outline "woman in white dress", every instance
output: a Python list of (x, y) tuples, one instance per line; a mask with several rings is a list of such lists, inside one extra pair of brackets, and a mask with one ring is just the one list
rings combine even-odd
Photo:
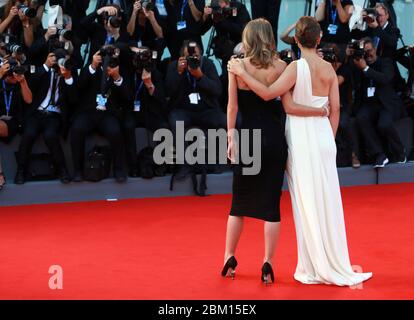
[(303, 17), (297, 22), (295, 38), (301, 51), (302, 58), (290, 64), (276, 82), (269, 86), (262, 84), (247, 73), (241, 60), (235, 59), (229, 61), (228, 70), (242, 79), (250, 89), (265, 100), (270, 100), (287, 92), (294, 87), (292, 96), (295, 103), (312, 106), (318, 108), (329, 103), (330, 109), (330, 118), (316, 117), (303, 117), (288, 115), (286, 122), (286, 136), (288, 147), (287, 173), (296, 229), (298, 253), (298, 262), (294, 278), (305, 284), (334, 284), (339, 286), (354, 285), (362, 282), (372, 277), (372, 273), (357, 273), (353, 271), (349, 258), (342, 203), (336, 165), (336, 152), (335, 137), (339, 120), (339, 93), (337, 77), (331, 65), (318, 56), (316, 48), (320, 41), (321, 31), (319, 24), (313, 17)]

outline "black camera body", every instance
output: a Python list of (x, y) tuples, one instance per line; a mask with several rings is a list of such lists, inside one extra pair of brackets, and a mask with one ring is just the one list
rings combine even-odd
[(324, 48), (320, 49), (320, 51), (323, 55), (323, 59), (328, 62), (330, 63), (334, 63), (338, 61), (338, 57), (336, 56), (334, 48)]
[(151, 72), (155, 67), (157, 56), (157, 52), (155, 51), (151, 51), (150, 49), (146, 49), (135, 53), (133, 57), (133, 64), (136, 69), (137, 73), (142, 73), (143, 70), (146, 70), (147, 72)]
[(200, 60), (195, 54), (196, 43), (192, 42), (190, 42), (187, 49), (188, 51), (188, 55), (186, 58), (187, 62), (187, 66), (192, 69), (196, 69), (200, 67)]
[(6, 52), (7, 55), (15, 54), (19, 55), (24, 53), (23, 47), (17, 44), (7, 43), (9, 44), (3, 43), (2, 43), (0, 47), (2, 49)]
[(27, 70), (26, 70), (25, 66), (20, 65), (17, 60), (11, 57), (7, 60), (7, 61), (10, 67), (9, 69), (4, 76), (4, 77), (13, 76), (14, 73), (21, 75), (25, 74)]
[(292, 51), (289, 49), (285, 49), (279, 52), (279, 58), (283, 61), (289, 65), (293, 60)]
[(353, 50), (353, 55), (352, 53), (351, 58), (355, 60), (359, 60), (365, 58), (366, 56), (366, 54), (364, 48), (364, 42), (362, 41), (353, 41), (349, 43), (348, 44), (348, 48)]
[(112, 68), (115, 68), (119, 66), (119, 61), (120, 49), (116, 47), (113, 45), (105, 45), (103, 46), (102, 46), (99, 52), (99, 55), (101, 55), (103, 60), (104, 69), (108, 66)]
[(22, 12), (25, 16), (29, 18), (33, 18), (36, 17), (37, 14), (36, 9), (28, 7), (28, 6), (21, 4), (16, 6), (18, 7), (17, 8), (22, 11)]
[(368, 23), (372, 23), (377, 19), (378, 15), (378, 14), (375, 8), (367, 8), (363, 10), (367, 13), (363, 20)]
[(226, 7), (222, 8), (219, 4), (219, 0), (212, 0), (210, 6), (212, 10), (212, 14), (213, 22), (217, 23), (222, 21), (228, 18), (233, 16), (237, 16), (237, 8), (235, 7)]
[(153, 11), (154, 9), (154, 5), (152, 0), (139, 0), (140, 4), (141, 2), (141, 7), (147, 11)]
[(122, 23), (122, 20), (120, 16), (111, 15), (111, 17), (106, 11), (102, 13), (102, 18), (105, 23), (108, 22), (114, 28), (120, 28)]

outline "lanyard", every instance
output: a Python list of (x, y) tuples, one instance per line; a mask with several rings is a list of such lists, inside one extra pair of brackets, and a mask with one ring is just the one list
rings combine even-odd
[(196, 92), (196, 79), (190, 75), (188, 71), (187, 72), (187, 77), (189, 82), (192, 86), (193, 90), (192, 92)]
[(7, 96), (5, 83), (4, 79), (2, 83), (3, 87), (4, 96), (6, 111), (6, 116), (9, 116), (9, 114), (11, 107), (12, 100), (13, 94), (13, 90), (10, 91), (8, 99)]
[(336, 7), (334, 10), (333, 7), (332, 0), (330, 1), (331, 7), (330, 5), (331, 12), (332, 24), (335, 24), (337, 16), (337, 11)]
[(184, 12), (186, 5), (187, 7), (188, 1), (189, 0), (184, 0), (182, 5), (181, 8), (181, 20), (179, 21), (184, 21)]
[[(138, 97), (142, 89), (143, 85), (143, 82), (142, 79), (139, 85), (137, 91), (136, 89), (135, 100), (139, 100)], [(135, 75), (136, 81), (134, 82), (137, 82), (137, 78)]]

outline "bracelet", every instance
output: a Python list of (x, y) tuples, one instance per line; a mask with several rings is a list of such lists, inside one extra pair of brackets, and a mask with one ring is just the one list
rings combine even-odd
[(325, 106), (321, 107), (326, 111), (326, 115), (323, 115), (327, 117), (329, 116), (329, 108)]

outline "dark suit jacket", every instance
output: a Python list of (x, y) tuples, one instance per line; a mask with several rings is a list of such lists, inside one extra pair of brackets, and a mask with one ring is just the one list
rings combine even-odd
[(360, 71), (357, 73), (356, 84), (356, 105), (359, 106), (363, 103), (363, 99), (367, 92), (367, 87), (363, 85), (364, 81), (364, 78), (373, 80), (373, 85), (375, 88), (375, 96), (381, 104), (383, 108), (389, 111), (393, 116), (395, 120), (404, 116), (404, 108), (403, 103), (393, 87), (393, 83), (392, 81), (394, 77), (395, 71), (392, 60), (387, 58), (378, 58), (376, 62), (370, 66), (367, 72)]
[[(94, 74), (89, 73), (89, 65), (82, 69), (79, 77), (80, 103), (76, 111), (76, 113), (84, 111), (92, 111), (96, 110), (97, 103), (96, 102), (96, 96), (101, 93), (101, 80), (103, 73), (102, 69), (98, 68)], [(109, 95), (106, 107), (107, 107), (107, 111), (102, 112), (110, 112), (115, 115), (119, 116), (121, 111), (128, 103), (128, 97), (132, 97), (132, 90), (130, 86), (131, 82), (127, 75), (122, 75), (123, 81), (120, 86), (115, 85), (111, 80), (110, 82), (110, 88)]]
[[(220, 108), (219, 101), (222, 91), (222, 86), (215, 65), (210, 59), (203, 57), (201, 63), (201, 69), (204, 75), (202, 78), (196, 81), (196, 90), (200, 95), (201, 101), (210, 108)], [(166, 77), (166, 83), (167, 97), (169, 97), (169, 108), (171, 109), (183, 107), (188, 98), (188, 78), (185, 71), (181, 76), (177, 70), (177, 61), (172, 61), (169, 66)]]
[(352, 37), (356, 39), (361, 39), (365, 37), (371, 37), (369, 38), (379, 37), (380, 41), (377, 50), (378, 55), (383, 57), (394, 58), (396, 50), (398, 41), (400, 34), (400, 30), (393, 26), (390, 21), (385, 29), (379, 27), (375, 29), (369, 28), (365, 31), (357, 30), (353, 30), (351, 33)]
[[(145, 86), (143, 84), (138, 97), (141, 102), (141, 110), (144, 112), (152, 113), (159, 116), (167, 116), (167, 105), (165, 95), (163, 76), (158, 70), (154, 69), (151, 73), (151, 77), (155, 88), (153, 95), (151, 96)], [(134, 102), (137, 90), (140, 83), (140, 78), (135, 80), (135, 75), (130, 77), (132, 81), (130, 86), (132, 89), (131, 91), (132, 95), (128, 99), (128, 103), (126, 106), (126, 110), (129, 111), (133, 110), (134, 106)]]
[[(51, 73), (47, 72), (43, 66), (41, 66), (36, 69), (36, 73), (29, 75), (29, 85), (32, 92), (33, 98), (32, 104), (27, 108), (26, 113), (26, 117), (32, 115), (40, 106), (43, 101), (46, 97), (50, 86), (50, 79)], [(57, 104), (61, 110), (61, 115), (64, 122), (68, 120), (73, 108), (78, 102), (77, 79), (77, 74), (74, 70), (72, 73), (74, 81), (72, 85), (67, 85), (63, 78), (63, 76), (59, 81), (59, 98)]]

